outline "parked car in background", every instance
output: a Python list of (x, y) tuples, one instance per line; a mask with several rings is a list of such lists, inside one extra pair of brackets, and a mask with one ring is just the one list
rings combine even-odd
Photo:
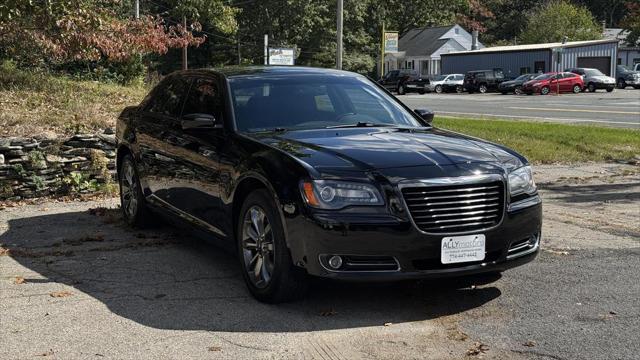
[(570, 72), (581, 76), (585, 85), (585, 89), (586, 89), (590, 92), (594, 92), (598, 89), (604, 89), (608, 92), (612, 92), (614, 90), (616, 83), (616, 79), (608, 76), (604, 74), (599, 70), (594, 68), (572, 68), (564, 70), (566, 72)]
[(429, 92), (430, 91), (438, 93), (447, 92), (451, 92), (455, 91), (459, 93), (463, 91), (463, 86), (464, 74), (446, 74), (444, 75), (438, 75), (430, 79), (430, 83), (427, 88)]
[(640, 63), (636, 63), (635, 65), (634, 63), (633, 70), (636, 71), (640, 71)]
[(559, 73), (555, 72), (550, 72), (538, 76), (532, 80), (525, 82), (522, 87), (522, 91), (527, 94), (530, 95), (534, 93), (538, 93), (542, 95), (546, 95), (553, 92), (568, 93), (566, 92), (578, 93), (582, 92), (584, 88), (584, 83), (581, 76), (570, 72), (563, 72)]
[(640, 89), (640, 71), (636, 71), (631, 68), (627, 66), (622, 65), (618, 65), (616, 69), (617, 87), (622, 90), (628, 86), (632, 86), (636, 89)]
[(491, 70), (484, 70), (470, 71), (466, 73), (463, 83), (464, 90), (470, 93), (478, 92), (485, 93), (488, 91), (496, 91), (500, 83), (506, 80), (502, 69), (495, 69)]
[(498, 86), (498, 91), (503, 94), (512, 93), (518, 94), (522, 94), (522, 85), (526, 82), (531, 80), (540, 75), (541, 74), (523, 74), (512, 80), (501, 82)]
[(416, 70), (406, 69), (400, 69), (398, 70), (392, 70), (388, 72), (379, 81), (380, 84), (390, 91), (395, 92), (400, 95), (403, 95), (408, 92), (413, 92), (424, 93), (426, 90), (426, 86), (429, 82), (428, 77), (420, 77)]
[(262, 302), (276, 303), (303, 297), (312, 276), (355, 281), (389, 281), (496, 273), (530, 262), (538, 255), (541, 236), (542, 206), (528, 159), (504, 146), (431, 126), (434, 113), (424, 109), (412, 110), (362, 75), (338, 70), (297, 67), (250, 67), (215, 70), (184, 70), (165, 77), (138, 106), (127, 107), (116, 121), (117, 167), (123, 217), (132, 227), (156, 222), (160, 213), (185, 229), (232, 250), (250, 294)]

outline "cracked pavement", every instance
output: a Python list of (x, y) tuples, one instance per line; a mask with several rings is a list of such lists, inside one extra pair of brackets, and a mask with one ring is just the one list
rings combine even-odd
[(85, 202), (43, 202), (0, 209), (0, 359), (21, 359), (41, 356), (64, 359), (89, 358), (137, 359), (215, 358), (232, 359), (449, 359), (472, 358), (513, 359), (632, 359), (638, 354), (640, 274), (640, 167), (615, 164), (591, 164), (579, 166), (541, 166), (534, 168), (544, 202), (543, 250), (536, 261), (498, 276), (386, 284), (349, 284), (315, 279), (307, 300), (283, 305), (266, 305), (253, 300), (246, 290), (236, 260), (229, 254), (169, 226), (143, 231), (128, 229), (119, 219), (116, 199)]

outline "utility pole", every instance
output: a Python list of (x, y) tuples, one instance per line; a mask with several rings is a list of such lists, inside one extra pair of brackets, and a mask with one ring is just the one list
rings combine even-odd
[(140, 7), (139, 0), (136, 0), (135, 3), (135, 18), (138, 19), (139, 19), (140, 15)]
[(380, 77), (381, 79), (384, 75), (385, 51), (385, 25), (384, 20), (382, 24), (381, 37), (381, 44), (380, 65)]
[(269, 65), (269, 61), (268, 44), (268, 34), (265, 34), (264, 37), (264, 65)]
[(343, 0), (337, 0), (337, 41), (336, 64), (336, 69), (342, 69), (343, 51)]
[[(183, 46), (182, 53), (182, 68), (183, 70), (187, 70), (188, 69), (187, 58), (187, 45), (186, 42)], [(186, 21), (186, 16), (183, 16), (183, 28), (186, 35), (187, 28)]]
[(238, 32), (237, 37), (237, 57), (238, 55), (237, 64), (240, 65), (241, 65), (241, 48), (240, 39), (240, 35)]

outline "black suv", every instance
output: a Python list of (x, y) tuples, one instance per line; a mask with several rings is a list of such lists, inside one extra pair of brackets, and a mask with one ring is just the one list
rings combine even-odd
[(466, 73), (463, 84), (465, 91), (472, 93), (476, 92), (485, 93), (488, 91), (497, 91), (499, 84), (505, 80), (505, 78), (502, 69), (494, 69), (492, 70), (484, 70), (470, 71)]
[(541, 204), (527, 159), (505, 147), (430, 126), (434, 114), (426, 110), (412, 111), (365, 76), (336, 70), (289, 67), (256, 67), (219, 70), (191, 70), (174, 73), (161, 81), (139, 105), (126, 108), (117, 120), (117, 166), (123, 216), (134, 227), (156, 222), (157, 213), (231, 250), (238, 258), (242, 274), (250, 292), (260, 301), (281, 302), (301, 296), (308, 285), (308, 275), (348, 280), (398, 280), (498, 272), (529, 262), (538, 254), (541, 232)]
[(616, 69), (616, 82), (618, 88), (623, 89), (628, 86), (632, 86), (636, 89), (640, 89), (640, 71), (633, 71), (630, 67), (622, 65), (618, 65)]
[(410, 92), (417, 92), (422, 94), (426, 92), (426, 87), (429, 83), (428, 77), (421, 77), (415, 70), (405, 69), (398, 70), (392, 70), (386, 73), (379, 81), (380, 84), (384, 86), (387, 90), (395, 92), (399, 95), (403, 95)]

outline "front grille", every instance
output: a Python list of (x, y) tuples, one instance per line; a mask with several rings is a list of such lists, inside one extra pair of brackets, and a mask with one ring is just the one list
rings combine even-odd
[(499, 224), (503, 216), (504, 204), (504, 184), (501, 180), (483, 183), (406, 187), (402, 188), (402, 193), (411, 215), (418, 228), (424, 232), (441, 234), (448, 233), (469, 232), (489, 228)]

